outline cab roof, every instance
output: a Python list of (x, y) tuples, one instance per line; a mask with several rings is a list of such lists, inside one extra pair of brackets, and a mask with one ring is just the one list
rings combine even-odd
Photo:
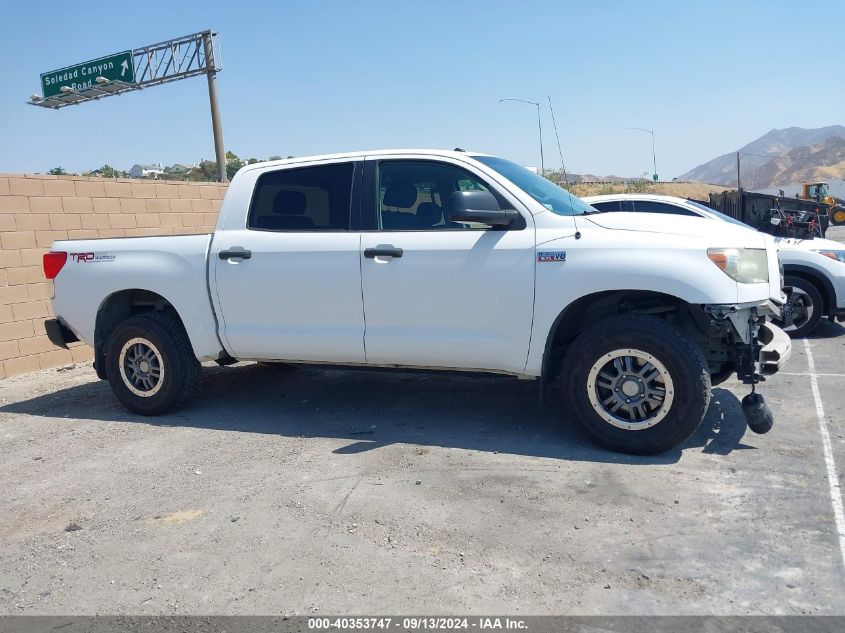
[(688, 199), (675, 196), (657, 194), (639, 193), (620, 193), (618, 194), (608, 194), (582, 197), (583, 200), (589, 203), (598, 202), (628, 200), (638, 200), (660, 202), (672, 202), (678, 204), (685, 204), (689, 202)]
[(487, 155), (479, 152), (436, 149), (424, 149), (420, 148), (404, 149), (394, 149), (365, 150), (350, 152), (303, 156), (273, 161), (266, 161), (245, 165), (245, 167), (257, 167), (280, 166), (305, 162), (348, 159), (353, 158), (363, 158), (369, 156), (383, 156), (422, 155), (437, 157), (445, 157), (462, 159)]

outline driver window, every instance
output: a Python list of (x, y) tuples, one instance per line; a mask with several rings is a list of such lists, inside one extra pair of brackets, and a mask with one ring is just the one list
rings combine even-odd
[(485, 224), (448, 221), (451, 194), (456, 191), (491, 191), (497, 198), (502, 208), (512, 208), (503, 198), (477, 177), (466, 170), (449, 164), (430, 161), (386, 161), (379, 164), (378, 213), (378, 229), (383, 230), (415, 231), (426, 230), (485, 230), (491, 227)]

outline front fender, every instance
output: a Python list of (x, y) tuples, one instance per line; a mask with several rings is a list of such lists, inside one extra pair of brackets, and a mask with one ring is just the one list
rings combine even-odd
[[(578, 299), (590, 295), (622, 290), (660, 293), (690, 304), (733, 304), (739, 301), (738, 285), (708, 259), (704, 247), (683, 244), (683, 238), (651, 234), (635, 242), (629, 239), (615, 241), (605, 233), (600, 240), (563, 238), (540, 245), (538, 251), (566, 252), (565, 260), (536, 262), (535, 312), (531, 340), (525, 374), (541, 376), (546, 343), (559, 316)], [(762, 301), (768, 299), (769, 291), (768, 284), (744, 284), (742, 300), (748, 302), (748, 295), (757, 297)]]

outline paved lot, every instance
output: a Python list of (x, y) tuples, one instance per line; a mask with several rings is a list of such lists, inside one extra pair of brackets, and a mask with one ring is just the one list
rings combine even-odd
[[(764, 437), (747, 432), (738, 404), (746, 390), (732, 381), (718, 388), (705, 423), (683, 449), (655, 458), (628, 458), (593, 447), (570, 426), (538, 404), (534, 385), (514, 380), (310, 370), (284, 371), (252, 365), (206, 369), (203, 399), (177, 414), (149, 420), (126, 413), (88, 367), (48, 371), (0, 381), (0, 613), (26, 614), (111, 613), (434, 613), (845, 614), (845, 573), (805, 344), (796, 340), (793, 362), (764, 388), (778, 418), (774, 430)], [(844, 327), (827, 323), (810, 343), (836, 467), (845, 473)]]

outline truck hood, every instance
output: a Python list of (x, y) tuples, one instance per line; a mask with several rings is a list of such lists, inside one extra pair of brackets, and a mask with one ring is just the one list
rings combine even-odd
[(664, 214), (618, 212), (620, 213), (609, 212), (582, 217), (605, 229), (633, 231), (712, 238), (714, 247), (722, 240), (729, 237), (733, 243), (740, 242), (748, 247), (761, 248), (766, 246), (763, 235), (749, 227), (748, 229), (723, 222), (714, 222), (706, 218), (692, 217)]

